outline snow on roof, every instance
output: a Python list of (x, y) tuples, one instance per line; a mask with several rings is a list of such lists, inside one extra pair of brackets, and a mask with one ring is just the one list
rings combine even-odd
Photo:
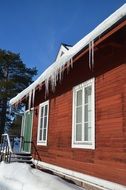
[(88, 34), (82, 39), (67, 51), (58, 59), (41, 74), (40, 77), (29, 86), (21, 92), (16, 96), (10, 100), (10, 104), (14, 104), (19, 101), (24, 97), (29, 95), (31, 92), (35, 91), (35, 88), (39, 85), (41, 85), (44, 81), (45, 83), (46, 89), (48, 92), (48, 88), (49, 82), (50, 80), (52, 85), (56, 86), (56, 82), (58, 77), (59, 72), (60, 74), (60, 76), (65, 65), (68, 64), (69, 67), (71, 63), (71, 60), (74, 56), (75, 55), (99, 36), (102, 34), (116, 23), (125, 16), (126, 16), (126, 4), (125, 4), (122, 6), (106, 19), (100, 24), (91, 32)]

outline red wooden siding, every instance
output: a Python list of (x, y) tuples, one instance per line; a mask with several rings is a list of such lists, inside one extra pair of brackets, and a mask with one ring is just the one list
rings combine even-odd
[[(63, 167), (69, 169), (102, 178), (108, 180), (126, 185), (126, 59), (124, 46), (118, 48), (112, 47), (108, 45), (110, 41), (106, 39), (106, 44), (97, 51), (95, 53), (95, 67), (93, 72), (90, 71), (88, 65), (88, 55), (82, 58), (75, 64), (73, 69), (68, 73), (70, 74), (65, 73), (64, 79), (61, 84), (59, 84), (54, 94), (52, 93), (49, 97), (49, 118), (48, 141), (48, 146), (37, 146), (37, 138), (38, 116), (34, 114), (33, 131), (33, 139), (42, 161)], [(73, 95), (72, 88), (76, 85), (95, 76), (95, 91), (96, 113), (96, 120), (95, 124), (96, 130), (96, 146), (95, 150), (72, 148), (71, 149), (72, 128), (72, 97)], [(39, 91), (36, 96), (35, 107), (37, 110), (40, 103), (45, 101), (43, 92)], [(115, 42), (116, 36), (110, 39)], [(113, 54), (113, 48), (115, 49)]]

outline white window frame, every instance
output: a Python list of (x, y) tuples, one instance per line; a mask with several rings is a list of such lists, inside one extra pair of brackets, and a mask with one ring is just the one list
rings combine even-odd
[[(39, 112), (38, 123), (38, 127), (37, 140), (37, 145), (40, 145), (47, 146), (47, 142), (48, 132), (48, 125), (49, 111), (49, 100), (45, 102), (44, 102), (39, 105)], [(46, 133), (46, 140), (45, 141), (41, 140), (39, 140), (40, 130), (41, 115), (41, 108), (47, 105), (48, 106), (47, 115), (47, 120)]]
[[(78, 85), (73, 88), (73, 107), (72, 124), (72, 148), (78, 148), (91, 149), (95, 149), (95, 79), (93, 78), (89, 80), (84, 82), (84, 83)], [(84, 91), (85, 87), (90, 86), (91, 84), (92, 90), (92, 97), (91, 95), (92, 101), (92, 106), (91, 104), (92, 111), (91, 118), (92, 116), (91, 129), (92, 129), (91, 132), (91, 137), (92, 141), (91, 142), (87, 141), (75, 141), (75, 137), (76, 133), (75, 129), (76, 127), (75, 128), (76, 122), (75, 124), (76, 112), (75, 110), (76, 108), (75, 104), (76, 100), (76, 95), (77, 91), (81, 90), (82, 89), (84, 94)], [(84, 129), (84, 114), (83, 112), (82, 125)], [(84, 107), (84, 99), (83, 97), (82, 102), (83, 107)], [(85, 108), (81, 108), (83, 109)]]

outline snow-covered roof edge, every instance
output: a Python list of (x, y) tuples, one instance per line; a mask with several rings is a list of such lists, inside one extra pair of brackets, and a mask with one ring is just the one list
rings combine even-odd
[(50, 78), (55, 84), (55, 79), (57, 79), (57, 73), (62, 70), (66, 63), (70, 63), (69, 62), (73, 57), (75, 55), (85, 47), (92, 41), (95, 39), (111, 27), (126, 15), (126, 4), (125, 4), (122, 6), (112, 14), (100, 24), (92, 31), (83, 38), (78, 42), (68, 51), (59, 59), (57, 60), (50, 66), (40, 75), (36, 81), (35, 81), (29, 86), (21, 92), (16, 96), (10, 100), (10, 104), (12, 104), (12, 105), (19, 101), (25, 96), (32, 92), (33, 91), (35, 91), (35, 88), (43, 82), (45, 81), (45, 84), (47, 88)]

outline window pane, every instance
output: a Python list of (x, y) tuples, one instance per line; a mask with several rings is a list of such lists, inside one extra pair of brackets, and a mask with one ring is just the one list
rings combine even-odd
[(45, 116), (47, 116), (47, 105), (45, 105)]
[(44, 127), (43, 126), (43, 118), (41, 118), (40, 121), (40, 128)]
[(44, 117), (44, 128), (48, 127), (47, 126), (47, 117)]
[(91, 134), (91, 127), (88, 127), (88, 141), (92, 141)]
[(82, 90), (78, 90), (80, 91), (77, 91), (77, 100), (76, 105), (78, 106), (82, 105)]
[(91, 104), (91, 86), (89, 86), (85, 88), (85, 104), (88, 104), (86, 103)]
[(40, 129), (39, 138), (40, 142), (42, 139), (42, 129)]
[(91, 123), (85, 123), (84, 137), (84, 140), (87, 141), (91, 141)]
[(91, 122), (92, 118), (91, 117), (91, 111), (88, 111), (88, 122)]
[(76, 110), (76, 123), (82, 123), (82, 105), (81, 107), (77, 107)]
[(77, 124), (76, 127), (76, 141), (82, 141), (82, 125), (81, 124)]
[(44, 107), (41, 107), (41, 117), (43, 117), (43, 113)]
[(85, 139), (83, 140), (88, 141), (88, 123), (85, 123), (84, 138)]
[(84, 116), (85, 114), (85, 119), (84, 117), (85, 122), (88, 122), (88, 105), (85, 105), (85, 109), (84, 112), (85, 110)]
[(47, 140), (46, 139), (46, 129), (43, 129), (43, 141)]
[(91, 110), (90, 110), (88, 105), (85, 105), (85, 114), (84, 112), (85, 117), (84, 119), (86, 123), (87, 122), (91, 121)]

